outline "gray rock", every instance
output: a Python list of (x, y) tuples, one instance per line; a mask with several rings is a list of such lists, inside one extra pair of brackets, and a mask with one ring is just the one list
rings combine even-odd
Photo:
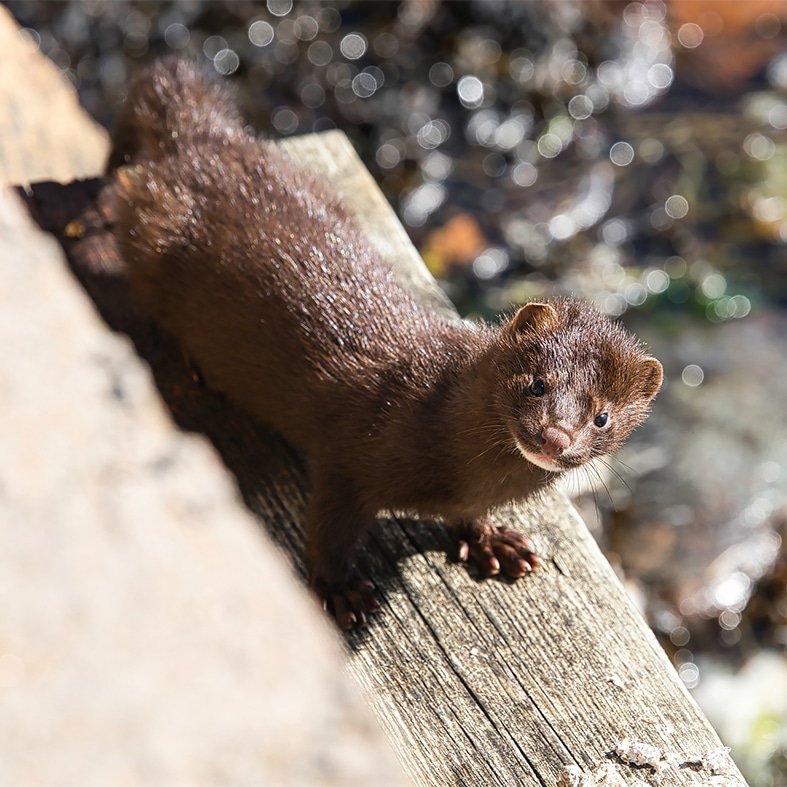
[(344, 673), (341, 652), (331, 629), (240, 502), (234, 485), (205, 440), (176, 432), (160, 404), (149, 376), (126, 339), (109, 333), (69, 273), (56, 242), (33, 227), (13, 192), (0, 191), (0, 346), (4, 349), (0, 388), (0, 784), (179, 784), (362, 785), (402, 783), (392, 756), (355, 686)]

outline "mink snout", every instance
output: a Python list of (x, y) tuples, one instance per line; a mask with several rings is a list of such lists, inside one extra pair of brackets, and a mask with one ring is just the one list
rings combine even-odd
[(571, 439), (569, 435), (562, 431), (553, 427), (545, 427), (540, 434), (540, 439), (544, 449), (548, 454), (559, 456), (571, 445)]

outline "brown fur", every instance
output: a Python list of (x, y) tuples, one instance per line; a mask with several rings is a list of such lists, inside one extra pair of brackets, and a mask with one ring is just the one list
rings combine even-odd
[[(189, 62), (165, 61), (136, 77), (115, 133), (110, 167), (132, 162), (118, 173), (126, 197), (116, 233), (140, 300), (180, 342), (211, 384), (306, 452), (313, 489), (307, 517), (307, 557), (314, 587), (333, 602), (342, 626), (360, 622), (374, 603), (350, 581), (352, 553), (359, 536), (382, 508), (441, 516), (460, 527), (461, 537), (485, 543), (470, 550), (485, 572), (520, 575), (538, 562), (526, 540), (496, 531), (485, 519), (490, 509), (543, 488), (558, 475), (527, 461), (515, 442), (538, 454), (546, 447), (550, 460), (567, 469), (616, 449), (644, 418), (661, 381), (661, 368), (622, 328), (575, 300), (528, 305), (500, 327), (473, 326), (444, 318), (418, 303), (399, 285), (326, 188), (278, 154), (274, 146), (256, 141), (244, 131), (223, 87), (210, 83)], [(592, 422), (599, 413), (609, 413), (609, 423), (601, 429)], [(543, 396), (531, 393), (533, 380), (543, 380)]]

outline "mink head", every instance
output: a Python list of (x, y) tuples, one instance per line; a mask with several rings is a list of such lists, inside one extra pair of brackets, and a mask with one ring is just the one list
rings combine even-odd
[(535, 465), (556, 472), (579, 466), (592, 459), (615, 451), (647, 416), (650, 403), (662, 383), (662, 367), (656, 359), (648, 356), (636, 340), (620, 326), (577, 300), (558, 300), (547, 303), (534, 303), (524, 306), (502, 328), (492, 359), (496, 384), (494, 405), (514, 448)]

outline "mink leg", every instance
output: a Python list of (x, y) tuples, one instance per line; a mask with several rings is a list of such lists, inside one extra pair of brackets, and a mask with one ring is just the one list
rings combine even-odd
[(367, 615), (378, 611), (379, 603), (374, 595), (372, 582), (356, 575), (353, 565), (353, 556), (358, 539), (370, 523), (370, 518), (353, 505), (345, 483), (335, 479), (330, 480), (317, 478), (313, 482), (313, 489), (306, 520), (306, 560), (312, 589), (322, 601), (324, 608), (334, 616), (339, 627), (343, 630), (366, 626)]
[(525, 536), (507, 527), (494, 525), (487, 516), (473, 520), (452, 523), (456, 544), (456, 557), (461, 562), (473, 562), (484, 576), (491, 576), (501, 574), (509, 578), (519, 578), (541, 565), (541, 560), (535, 553), (533, 543)]

